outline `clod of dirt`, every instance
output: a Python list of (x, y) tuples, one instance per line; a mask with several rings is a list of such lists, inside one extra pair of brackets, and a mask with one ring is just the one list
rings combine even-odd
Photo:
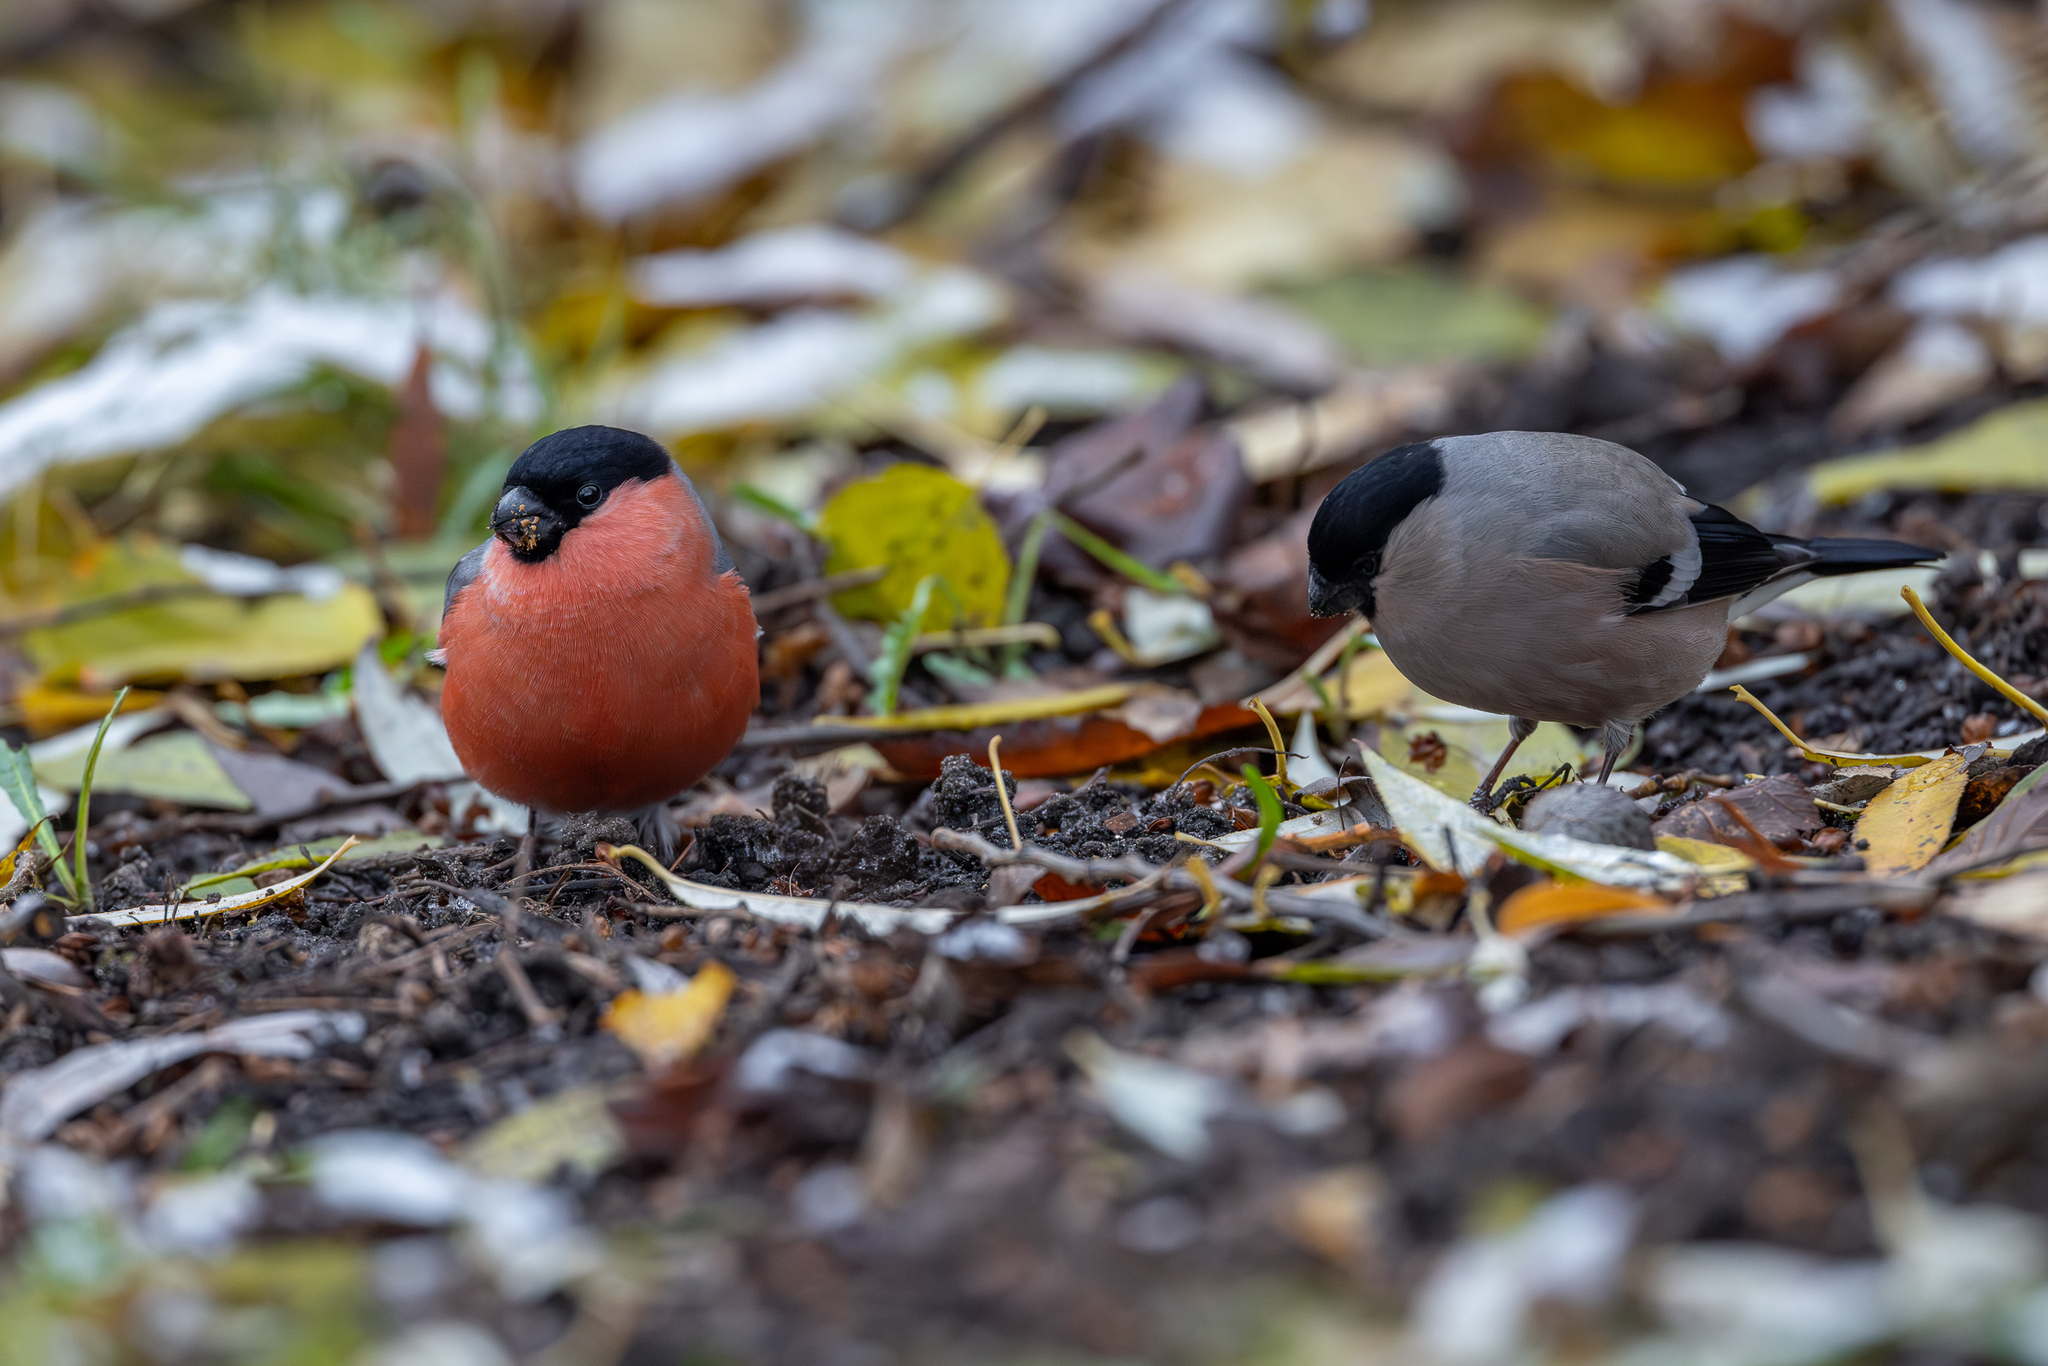
[(562, 817), (559, 833), (561, 844), (557, 863), (587, 863), (596, 857), (596, 846), (601, 843), (619, 845), (638, 843), (638, 833), (634, 821), (624, 816), (581, 813)]
[[(990, 771), (966, 755), (953, 755), (942, 760), (941, 775), (933, 784), (930, 810), (934, 824), (958, 831), (993, 835), (996, 829), (1005, 825), (1002, 809)], [(1004, 780), (1009, 796), (1015, 802), (1016, 780), (1006, 773)]]
[[(829, 815), (829, 804), (822, 785), (794, 775), (785, 775), (774, 784), (772, 820), (719, 814), (698, 831), (687, 867), (694, 878), (734, 888), (880, 902), (898, 902), (920, 898), (934, 885), (961, 881), (953, 860), (926, 853), (896, 818), (876, 815), (859, 822)], [(977, 864), (973, 870), (977, 885), (984, 875)]]
[(1655, 839), (1648, 816), (1627, 795), (1612, 787), (1584, 784), (1573, 784), (1541, 792), (1530, 802), (1522, 825), (1525, 831), (1565, 835), (1590, 842), (1644, 850), (1654, 850)]

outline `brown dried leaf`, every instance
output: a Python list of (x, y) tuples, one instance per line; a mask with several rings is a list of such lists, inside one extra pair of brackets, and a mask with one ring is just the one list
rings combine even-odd
[(1743, 819), (1773, 845), (1785, 849), (1797, 848), (1825, 823), (1806, 788), (1792, 775), (1778, 775), (1678, 807), (1655, 824), (1656, 834), (1742, 847), (1753, 839), (1743, 827)]

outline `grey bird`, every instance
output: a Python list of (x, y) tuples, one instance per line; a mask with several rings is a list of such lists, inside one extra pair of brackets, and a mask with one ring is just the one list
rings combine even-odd
[(1599, 781), (1605, 783), (1638, 722), (1695, 689), (1724, 651), (1731, 621), (1812, 578), (1927, 564), (1941, 555), (1903, 542), (1865, 539), (1801, 539), (1764, 533), (1721, 508), (1698, 500), (1644, 456), (1616, 443), (1573, 434), (1511, 431), (1440, 439), (1397, 447), (1350, 474), (1322, 501), (1308, 533), (1310, 608), (1319, 617), (1360, 611), (1394, 665), (1415, 685), (1444, 701), (1510, 717), (1510, 743), (1472, 800), (1485, 810), (1514, 750), (1545, 719), (1600, 730), (1605, 754)]

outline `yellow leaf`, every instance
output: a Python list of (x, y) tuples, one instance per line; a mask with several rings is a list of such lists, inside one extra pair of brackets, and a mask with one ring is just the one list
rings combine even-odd
[(349, 584), (331, 598), (320, 600), (285, 594), (251, 601), (208, 594), (174, 598), (29, 632), (22, 641), (31, 661), (47, 675), (79, 678), (88, 688), (111, 687), (133, 679), (177, 678), (201, 682), (228, 679), (259, 680), (322, 672), (348, 663), (367, 638), (382, 633), (383, 619), (374, 597), (359, 585)]
[(1548, 880), (1518, 889), (1502, 904), (1496, 915), (1496, 926), (1502, 934), (1520, 934), (1541, 926), (1570, 924), (1603, 917), (1638, 912), (1661, 912), (1670, 910), (1670, 903), (1648, 893), (1590, 883), (1564, 884)]
[(1656, 841), (1657, 848), (1699, 866), (1709, 876), (1737, 875), (1745, 873), (1755, 866), (1754, 860), (1739, 850), (1723, 844), (1677, 836), (1657, 835)]
[(630, 1047), (650, 1070), (660, 1070), (694, 1056), (710, 1039), (735, 985), (734, 975), (719, 962), (709, 961), (682, 990), (655, 995), (630, 990), (616, 997), (605, 1015), (602, 1024)]
[(1360, 650), (1350, 661), (1342, 681), (1342, 693), (1345, 712), (1352, 718), (1372, 716), (1404, 708), (1417, 691), (1382, 650)]
[[(40, 682), (24, 687), (16, 696), (16, 705), (21, 709), (23, 722), (35, 737), (47, 736), (95, 722), (107, 714), (116, 699), (114, 693), (84, 693), (69, 689), (52, 687)], [(162, 701), (164, 693), (132, 688), (122, 705), (122, 712), (146, 710)]]
[(36, 840), (41, 825), (52, 818), (46, 816), (31, 826), (14, 849), (0, 863), (0, 885), (4, 885), (13, 879), (19, 858)]
[(1849, 503), (1871, 492), (1907, 489), (1960, 493), (1984, 490), (2048, 488), (2048, 400), (2036, 400), (2009, 405), (1953, 433), (1926, 444), (1882, 453), (1827, 461), (1813, 467), (1808, 476), (1810, 490), (1823, 503)]
[(919, 581), (927, 575), (941, 575), (952, 594), (935, 593), (920, 628), (928, 632), (995, 624), (1001, 619), (1011, 566), (999, 532), (969, 486), (936, 468), (901, 462), (876, 477), (851, 484), (833, 498), (820, 515), (818, 532), (832, 547), (825, 571), (830, 574), (886, 565), (889, 574), (877, 582), (837, 595), (833, 605), (849, 617), (893, 623), (910, 604)]
[(1112, 684), (1087, 689), (1000, 700), (986, 703), (942, 706), (897, 713), (889, 717), (818, 717), (816, 723), (822, 726), (855, 728), (880, 731), (969, 730), (1027, 720), (1070, 715), (1112, 707), (1129, 699), (1137, 690), (1136, 685)]
[(1967, 759), (1962, 754), (1949, 754), (1907, 771), (1869, 801), (1855, 827), (1856, 841), (1869, 847), (1859, 850), (1870, 873), (1882, 875), (1918, 871), (1940, 853), (1951, 832), (1958, 804), (1966, 784)]

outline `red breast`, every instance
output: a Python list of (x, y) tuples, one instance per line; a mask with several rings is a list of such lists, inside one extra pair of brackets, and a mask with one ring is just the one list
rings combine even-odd
[(496, 538), (489, 544), (480, 574), (451, 602), (440, 631), (449, 664), (441, 705), (449, 735), (468, 772), (486, 788), (508, 799), (549, 812), (632, 811), (665, 801), (694, 784), (736, 746), (758, 701), (757, 628), (746, 587), (735, 571), (717, 572), (714, 535), (684, 480), (672, 473), (622, 484), (543, 561), (521, 562)]

